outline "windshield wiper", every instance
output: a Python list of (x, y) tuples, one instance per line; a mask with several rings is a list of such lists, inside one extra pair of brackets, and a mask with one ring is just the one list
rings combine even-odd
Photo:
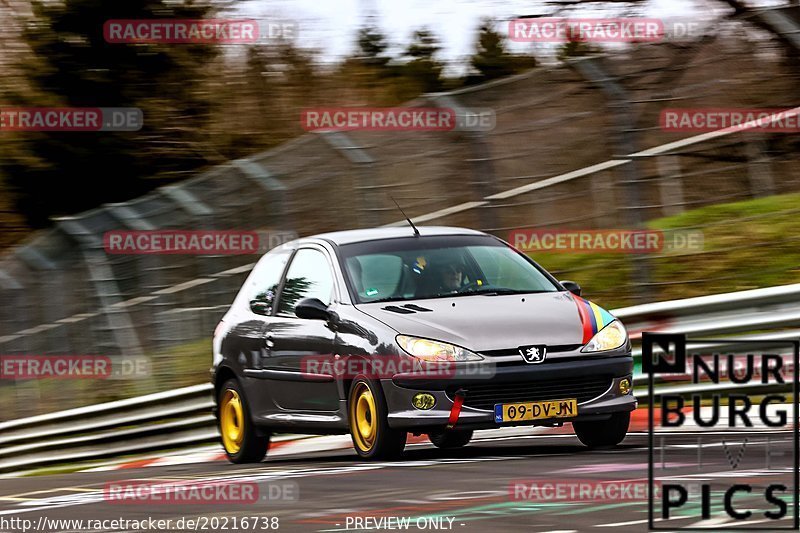
[(489, 296), (500, 295), (525, 294), (545, 293), (554, 291), (536, 290), (515, 289), (505, 288), (484, 287), (479, 289), (471, 290), (459, 293), (457, 295), (491, 295)]
[(387, 297), (385, 298), (381, 298), (379, 299), (361, 302), (365, 304), (378, 303), (405, 301), (409, 299), (405, 297)]
[(466, 291), (441, 293), (416, 297), (389, 297), (363, 302), (364, 304), (379, 303), (384, 303), (402, 301), (413, 301), (425, 299), (437, 299), (455, 297), (479, 295), (496, 296), (502, 295), (546, 293), (556, 291), (515, 289), (505, 288), (483, 287)]

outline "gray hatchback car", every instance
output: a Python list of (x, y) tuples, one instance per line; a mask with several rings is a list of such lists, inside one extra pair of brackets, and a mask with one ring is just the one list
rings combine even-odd
[(570, 421), (578, 438), (589, 447), (613, 446), (624, 440), (636, 402), (632, 392), (632, 348), (623, 324), (600, 306), (581, 298), (578, 284), (558, 281), (532, 260), (495, 236), (465, 229), (442, 227), (400, 227), (336, 232), (299, 239), (266, 253), (257, 263), (214, 333), (212, 372), (222, 444), (230, 460), (237, 463), (262, 461), (274, 432), (321, 434), (350, 433), (357, 454), (367, 459), (400, 456), (409, 433), (426, 435), (439, 448), (457, 448), (469, 443), (474, 430), (523, 425), (560, 426)]

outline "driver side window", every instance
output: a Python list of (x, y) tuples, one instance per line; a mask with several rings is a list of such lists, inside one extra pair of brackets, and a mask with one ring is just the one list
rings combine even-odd
[(332, 302), (334, 283), (333, 277), (325, 254), (317, 249), (304, 248), (297, 251), (289, 267), (279, 300), (277, 309), (279, 315), (295, 317), (294, 309), (298, 301), (307, 298), (317, 298), (327, 306)]

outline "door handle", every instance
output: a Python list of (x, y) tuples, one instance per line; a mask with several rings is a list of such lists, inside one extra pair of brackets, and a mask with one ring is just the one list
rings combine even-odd
[(268, 349), (272, 349), (274, 345), (274, 336), (270, 333), (266, 335), (265, 340), (265, 345)]

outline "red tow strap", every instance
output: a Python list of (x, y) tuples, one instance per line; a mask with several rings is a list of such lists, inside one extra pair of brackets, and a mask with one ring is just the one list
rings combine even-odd
[(460, 415), (461, 410), (464, 402), (465, 395), (463, 391), (460, 390), (456, 392), (453, 405), (451, 409), (448, 422), (447, 429), (453, 429)]

